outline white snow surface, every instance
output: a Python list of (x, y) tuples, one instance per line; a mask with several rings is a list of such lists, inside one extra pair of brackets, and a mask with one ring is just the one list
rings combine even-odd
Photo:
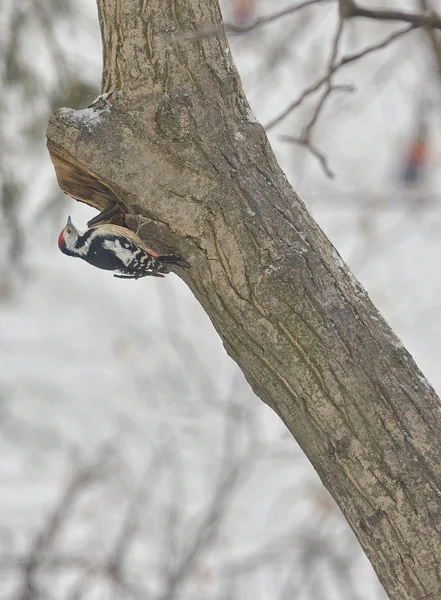
[(80, 126), (84, 126), (91, 133), (101, 122), (103, 113), (109, 112), (110, 108), (106, 106), (105, 108), (89, 107), (84, 109), (78, 110), (67, 108), (61, 108), (59, 112), (65, 120), (73, 124), (76, 124)]

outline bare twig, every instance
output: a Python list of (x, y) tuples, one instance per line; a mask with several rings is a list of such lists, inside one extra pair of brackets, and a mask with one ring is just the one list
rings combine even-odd
[[(437, 66), (437, 71), (439, 76), (441, 76), (441, 45), (438, 34), (436, 32), (433, 28), (428, 28), (424, 30), (424, 34), (428, 37), (430, 41)], [(427, 13), (433, 10), (430, 3), (430, 0), (420, 0), (419, 2), (421, 9)]]
[(176, 564), (176, 557), (179, 556), (180, 549), (179, 530), (183, 525), (184, 521), (185, 491), (185, 487), (183, 479), (183, 475), (185, 471), (185, 466), (182, 462), (179, 453), (173, 452), (168, 452), (168, 458), (167, 462), (170, 469), (171, 496), (172, 500), (165, 509), (165, 525), (163, 535), (161, 569), (162, 573), (161, 575), (164, 581), (169, 581)]
[(123, 575), (125, 568), (126, 558), (128, 553), (141, 518), (140, 514), (141, 510), (145, 512), (148, 501), (147, 493), (153, 494), (157, 488), (157, 482), (162, 470), (163, 464), (163, 457), (157, 455), (149, 463), (134, 495), (131, 503), (127, 511), (121, 528), (107, 562), (106, 570), (108, 571), (110, 577), (116, 586), (121, 587), (125, 586)]
[(331, 53), (327, 68), (328, 74), (325, 91), (320, 99), (310, 120), (304, 131), (303, 137), (308, 140), (309, 140), (312, 134), (312, 131), (319, 117), (321, 111), (327, 99), (333, 90), (342, 89), (349, 89), (343, 86), (332, 88), (332, 75), (335, 73), (334, 68), (343, 31), (344, 20), (340, 18), (332, 46)]
[(18, 591), (17, 600), (31, 600), (34, 598), (39, 598), (39, 594), (35, 584), (35, 576), (38, 569), (46, 560), (49, 549), (61, 527), (66, 521), (67, 515), (82, 489), (91, 481), (92, 473), (95, 469), (95, 466), (75, 470), (58, 504), (41, 531), (36, 537), (22, 566), (24, 580), (22, 588)]
[(355, 61), (369, 54), (378, 50), (381, 50), (388, 46), (393, 42), (407, 34), (415, 29), (415, 25), (411, 25), (396, 32), (395, 32), (383, 41), (368, 47), (365, 49), (353, 54), (342, 58), (340, 62), (336, 66), (336, 70), (340, 67)]
[[(355, 61), (376, 51), (385, 48), (394, 41), (414, 30), (415, 26), (413, 24), (394, 33), (381, 42), (368, 47), (354, 54), (345, 56), (333, 66), (331, 75), (343, 66)], [(290, 113), (301, 105), (305, 99), (314, 93), (324, 84), (328, 81), (330, 74), (328, 71), (325, 75), (305, 90), (302, 93), (297, 99), (292, 102), (276, 117), (265, 126), (266, 130), (269, 130), (285, 119)]]
[(308, 124), (305, 128), (303, 134), (299, 137), (283, 135), (279, 137), (281, 140), (294, 143), (300, 145), (302, 145), (314, 155), (319, 161), (326, 175), (331, 178), (335, 175), (329, 166), (326, 158), (323, 153), (319, 151), (312, 141), (312, 137), (313, 129), (327, 100), (333, 91), (340, 91), (351, 92), (355, 89), (353, 86), (347, 85), (336, 86), (328, 85), (319, 102)]
[(335, 176), (332, 170), (331, 170), (323, 153), (320, 152), (316, 147), (312, 145), (311, 141), (302, 137), (299, 137), (283, 135), (279, 137), (283, 141), (290, 142), (298, 145), (303, 146), (313, 154), (319, 161), (326, 175), (331, 178)]
[(326, 2), (335, 1), (333, 0), (306, 0), (298, 5), (294, 5), (264, 17), (257, 18), (253, 23), (245, 26), (240, 26), (232, 24), (225, 24), (225, 33), (246, 33), (254, 29), (259, 28), (310, 6)]
[(237, 405), (230, 401), (226, 416), (222, 463), (213, 496), (202, 518), (194, 531), (194, 537), (187, 545), (179, 562), (170, 573), (161, 600), (173, 600), (178, 586), (183, 582), (193, 568), (197, 560), (203, 551), (210, 547), (216, 538), (220, 524), (226, 513), (228, 504), (244, 479), (245, 474), (254, 466), (258, 442), (252, 443), (243, 456), (239, 455), (235, 456), (236, 450), (237, 438), (240, 434), (240, 417), (237, 413)]
[(329, 167), (325, 157), (313, 144), (312, 139), (313, 129), (317, 122), (323, 108), (332, 91), (344, 89), (345, 91), (350, 88), (343, 86), (332, 86), (332, 78), (336, 58), (338, 54), (338, 50), (343, 31), (344, 19), (340, 18), (332, 46), (327, 69), (328, 74), (326, 82), (326, 87), (309, 122), (304, 129), (300, 138), (291, 138), (288, 136), (281, 137), (285, 140), (304, 145), (313, 155), (317, 157), (325, 173), (329, 177), (333, 177), (333, 173)]
[(352, 18), (361, 17), (375, 20), (396, 21), (401, 21), (409, 23), (415, 28), (425, 27), (428, 28), (441, 29), (441, 17), (434, 10), (423, 13), (410, 13), (397, 10), (381, 9), (369, 9), (358, 5), (352, 0), (342, 0), (343, 9), (345, 18)]
[(207, 28), (194, 31), (189, 31), (176, 35), (172, 38), (174, 43), (179, 43), (190, 40), (201, 39), (226, 34), (243, 34), (259, 28), (310, 6), (334, 1), (336, 0), (306, 0), (299, 4), (291, 6), (271, 14), (265, 17), (259, 17), (252, 23), (248, 25), (242, 26), (229, 23), (222, 24)]

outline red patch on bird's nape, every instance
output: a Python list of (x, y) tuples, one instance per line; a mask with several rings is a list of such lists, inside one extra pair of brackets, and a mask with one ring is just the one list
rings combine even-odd
[(60, 233), (58, 237), (58, 246), (60, 249), (64, 247), (65, 246), (64, 237), (64, 227), (63, 229)]

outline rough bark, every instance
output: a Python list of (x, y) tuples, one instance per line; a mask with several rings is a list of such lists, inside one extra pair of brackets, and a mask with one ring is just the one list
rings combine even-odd
[[(102, 93), (109, 94), (84, 111), (60, 109), (50, 118), (48, 143), (61, 189), (101, 210), (108, 209), (108, 219), (131, 226), (158, 252), (173, 251), (183, 256), (193, 267), (180, 273), (210, 317), (230, 356), (237, 362), (257, 395), (276, 411), (302, 447), (350, 523), (392, 600), (441, 598), (441, 472), (441, 403), (414, 363), (307, 211), (277, 164), (262, 127), (253, 120), (225, 39), (219, 36), (173, 43), (173, 35), (213, 25), (221, 20), (217, 0), (98, 0), (104, 55)], [(148, 281), (136, 284), (148, 296)]]

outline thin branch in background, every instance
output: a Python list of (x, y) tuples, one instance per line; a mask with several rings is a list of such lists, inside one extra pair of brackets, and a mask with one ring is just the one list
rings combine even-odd
[[(331, 75), (342, 67), (361, 58), (386, 47), (393, 42), (415, 29), (415, 25), (411, 25), (394, 33), (381, 42), (368, 47), (356, 53), (344, 57), (333, 66)], [(328, 71), (323, 77), (318, 80), (305, 90), (302, 93), (297, 99), (292, 102), (275, 118), (265, 125), (265, 129), (268, 131), (277, 125), (302, 104), (304, 100), (317, 91), (321, 86), (327, 82), (330, 75)]]
[[(41, 586), (46, 585), (48, 590), (65, 575), (75, 575), (76, 581), (70, 591), (69, 600), (81, 600), (89, 596), (92, 589), (106, 590), (107, 598), (115, 600), (152, 600), (160, 597), (173, 600), (185, 590), (185, 585), (195, 583), (195, 573), (210, 573), (201, 562), (214, 550), (219, 548), (223, 523), (229, 515), (231, 505), (262, 453), (265, 443), (255, 435), (253, 423), (249, 421), (249, 410), (236, 400), (238, 385), (233, 379), (223, 412), (223, 440), (220, 444), (220, 465), (202, 515), (196, 522), (186, 521), (185, 498), (180, 492), (181, 482), (173, 489), (172, 501), (176, 503), (171, 512), (165, 509), (166, 518), (171, 516), (166, 544), (176, 543), (174, 555), (163, 553), (160, 561), (168, 563), (159, 570), (164, 575), (158, 578), (148, 562), (143, 561), (140, 566), (146, 579), (140, 574), (129, 575), (132, 542), (151, 543), (151, 529), (146, 538), (141, 515), (146, 509), (144, 490), (150, 499), (159, 490), (158, 477), (164, 472), (153, 459), (131, 493), (134, 497), (129, 503), (108, 556), (101, 559), (83, 554), (56, 556), (53, 541), (42, 556), (35, 573), (41, 583), (26, 600), (50, 599)], [(263, 577), (270, 570), (274, 572), (291, 564), (296, 553), (303, 553), (307, 543), (294, 544), (298, 531), (284, 533), (259, 547), (253, 545), (251, 555), (231, 557), (227, 552), (228, 564), (218, 571), (220, 582), (229, 590), (237, 590), (253, 576)], [(176, 460), (171, 472), (173, 478), (178, 468), (181, 478), (185, 475), (184, 463), (175, 452), (178, 442), (172, 438), (169, 448), (159, 456), (161, 463), (168, 466), (171, 452)], [(103, 476), (103, 463), (108, 451), (90, 469), (93, 483)], [(27, 563), (26, 558), (22, 564), (1, 564), (6, 569), (19, 569), (19, 577)], [(317, 569), (302, 569), (302, 577), (316, 576)], [(158, 494), (159, 502), (155, 509), (164, 512), (162, 494)], [(302, 584), (294, 579), (295, 585), (313, 585), (311, 581)], [(54, 513), (65, 514), (69, 522), (69, 514), (58, 509)], [(160, 584), (159, 592), (152, 579)], [(223, 594), (225, 600), (235, 596)], [(314, 533), (309, 535), (314, 538), (316, 533), (314, 521)], [(176, 534), (181, 534), (182, 545), (179, 538)], [(138, 562), (135, 551), (134, 560)], [(151, 593), (150, 586), (156, 590)], [(162, 536), (164, 527), (160, 527)]]
[(322, 4), (326, 2), (336, 1), (334, 0), (307, 0), (300, 4), (291, 6), (278, 12), (273, 13), (265, 17), (259, 17), (251, 24), (244, 26), (240, 26), (233, 24), (224, 24), (224, 30), (227, 33), (237, 33), (235, 34), (245, 33), (261, 27), (294, 13), (305, 8), (318, 4)]
[(325, 173), (329, 178), (334, 176), (323, 153), (317, 149), (312, 140), (313, 130), (318, 120), (324, 106), (327, 100), (333, 91), (353, 91), (353, 86), (332, 86), (332, 77), (334, 73), (334, 69), (340, 43), (342, 36), (344, 24), (344, 20), (340, 18), (338, 24), (337, 30), (332, 44), (330, 57), (328, 63), (327, 71), (326, 86), (309, 122), (304, 129), (300, 137), (281, 136), (286, 141), (290, 141), (302, 145), (312, 153), (319, 161)]
[[(183, 475), (185, 471), (185, 464), (182, 462), (180, 454), (174, 451), (170, 447), (168, 453), (168, 458), (167, 462), (170, 472), (171, 496), (171, 501), (164, 506), (165, 518), (165, 523), (161, 548), (162, 557), (161, 564), (161, 579), (165, 581), (169, 580), (175, 566), (176, 560), (179, 555), (180, 551), (181, 542), (179, 538), (179, 530), (182, 529), (185, 518), (185, 510), (186, 500), (185, 487), (183, 479)], [(170, 446), (174, 441), (174, 448), (178, 447), (176, 441), (171, 439)]]
[(343, 33), (344, 21), (343, 19), (339, 19), (337, 30), (333, 41), (327, 69), (328, 75), (326, 82), (326, 88), (319, 101), (308, 125), (306, 126), (302, 137), (309, 140), (311, 137), (313, 128), (318, 120), (322, 109), (331, 92), (337, 90), (353, 90), (352, 86), (340, 86), (332, 87), (332, 77), (334, 73), (334, 69), (339, 47)]
[(222, 24), (207, 28), (194, 31), (188, 31), (177, 35), (173, 35), (172, 40), (176, 44), (191, 40), (198, 40), (226, 34), (244, 34), (274, 22), (280, 19), (293, 14), (296, 12), (314, 5), (332, 2), (336, 0), (306, 0), (299, 4), (291, 6), (271, 14), (265, 17), (259, 17), (251, 24), (243, 26), (230, 23)]
[[(102, 445), (93, 461), (88, 464), (80, 466), (76, 465), (66, 485), (63, 493), (41, 529), (34, 539), (28, 551), (24, 556), (12, 557), (2, 557), (0, 567), (6, 570), (19, 570), (22, 582), (15, 597), (18, 600), (40, 600), (41, 592), (36, 582), (37, 577), (40, 571), (57, 565), (57, 561), (50, 556), (53, 547), (60, 532), (67, 522), (69, 514), (83, 492), (92, 482), (96, 482), (106, 475), (106, 470), (109, 466), (109, 461), (112, 457), (112, 447), (107, 443)], [(63, 565), (66, 561), (61, 560), (59, 564)]]
[(328, 99), (333, 91), (339, 91), (352, 92), (355, 88), (349, 85), (342, 85), (338, 86), (328, 86), (321, 98), (312, 116), (310, 121), (301, 136), (295, 136), (283, 135), (278, 138), (284, 141), (303, 146), (312, 154), (317, 158), (320, 163), (322, 168), (327, 176), (331, 178), (334, 177), (334, 173), (329, 166), (327, 159), (323, 153), (315, 146), (311, 139), (312, 130), (315, 125), (327, 99)]
[[(77, 28), (83, 31), (84, 19), (73, 8), (74, 3), (70, 0), (35, 0), (25, 3), (0, 1), (0, 87), (2, 91), (0, 101), (0, 146), (8, 149), (0, 159), (0, 212), (1, 234), (3, 243), (0, 255), (1, 266), (2, 286), (15, 273), (25, 276), (31, 272), (24, 260), (27, 250), (23, 213), (29, 210), (29, 206), (24, 207), (24, 199), (30, 191), (35, 197), (34, 188), (39, 189), (33, 173), (23, 176), (23, 163), (33, 164), (34, 156), (42, 147), (41, 142), (52, 106), (58, 105), (61, 97), (67, 104), (73, 91), (83, 91), (88, 84), (88, 69), (75, 69), (79, 62), (69, 48), (77, 48), (77, 41), (65, 44), (66, 25), (81, 25)], [(37, 45), (44, 58), (44, 71), (35, 67), (33, 52)], [(38, 178), (41, 172), (41, 163), (34, 168)], [(37, 191), (38, 203), (43, 201), (43, 193)], [(20, 119), (13, 118), (16, 110), (24, 116)], [(56, 216), (56, 211), (51, 216), (53, 221)], [(36, 205), (33, 199), (32, 211)], [(61, 205), (58, 200), (56, 210)]]
[(286, 135), (283, 135), (279, 137), (283, 141), (290, 142), (294, 144), (299, 145), (304, 147), (316, 157), (320, 163), (326, 175), (331, 178), (335, 176), (333, 172), (328, 165), (326, 157), (316, 147), (312, 145), (311, 141), (301, 137), (290, 136)]
[(308, 124), (305, 128), (304, 132), (303, 137), (310, 138), (313, 129), (317, 122), (326, 102), (330, 97), (333, 92), (340, 92), (351, 93), (355, 91), (355, 87), (352, 85), (333, 85), (329, 84), (326, 89), (319, 101)]
[(80, 578), (78, 582), (73, 587), (69, 594), (68, 600), (81, 600), (85, 595), (89, 583), (89, 579), (87, 576)]
[(74, 472), (63, 493), (55, 509), (49, 517), (45, 525), (35, 539), (23, 563), (22, 569), (23, 575), (23, 584), (17, 595), (17, 600), (30, 600), (41, 597), (35, 583), (36, 572), (46, 561), (49, 550), (61, 528), (67, 522), (67, 516), (73, 505), (84, 488), (91, 481), (97, 465), (94, 465), (81, 468), (75, 468)]
[[(428, 37), (431, 44), (437, 67), (437, 74), (441, 79), (441, 44), (439, 36), (436, 31), (432, 28), (427, 28), (423, 30), (424, 34)], [(430, 0), (419, 0), (419, 3), (422, 10), (427, 14), (431, 13), (433, 9), (431, 5)]]
[(393, 42), (402, 37), (408, 33), (415, 30), (415, 25), (411, 25), (395, 32), (384, 40), (378, 43), (368, 47), (356, 53), (347, 56), (342, 58), (340, 62), (336, 66), (336, 70), (343, 66), (360, 59), (378, 50), (381, 50), (388, 46)]
[(408, 13), (397, 10), (379, 9), (369, 9), (358, 5), (352, 0), (340, 0), (341, 13), (344, 18), (366, 18), (374, 20), (393, 21), (402, 21), (407, 23), (411, 23), (414, 28), (418, 28), (423, 27), (441, 30), (441, 16), (432, 10), (425, 13)]
[(241, 419), (238, 413), (238, 406), (234, 401), (230, 401), (227, 406), (222, 460), (215, 488), (211, 500), (206, 508), (205, 513), (193, 531), (193, 536), (184, 551), (181, 560), (169, 574), (161, 600), (173, 600), (176, 596), (176, 590), (188, 576), (195, 566), (196, 562), (203, 552), (208, 550), (215, 541), (221, 523), (226, 514), (228, 504), (238, 489), (243, 483), (246, 475), (255, 464), (255, 457), (258, 453), (258, 449), (253, 442), (247, 449), (245, 454), (241, 455), (236, 448), (237, 439), (241, 432)]
[(221, 570), (224, 574), (224, 578), (228, 580), (232, 578), (236, 580), (238, 576), (248, 577), (254, 573), (258, 572), (263, 567), (279, 563), (281, 558), (289, 556), (293, 551), (297, 537), (297, 533), (293, 530), (287, 533), (283, 533), (268, 542), (253, 550), (235, 557), (227, 559), (221, 566)]
[(153, 495), (157, 487), (158, 480), (162, 471), (164, 458), (160, 455), (153, 458), (148, 465), (135, 493), (129, 507), (126, 512), (121, 528), (107, 562), (105, 568), (115, 586), (124, 588), (126, 584), (124, 580), (124, 573), (127, 557), (136, 531), (139, 527), (141, 519), (141, 509), (144, 514), (148, 503), (147, 493)]

